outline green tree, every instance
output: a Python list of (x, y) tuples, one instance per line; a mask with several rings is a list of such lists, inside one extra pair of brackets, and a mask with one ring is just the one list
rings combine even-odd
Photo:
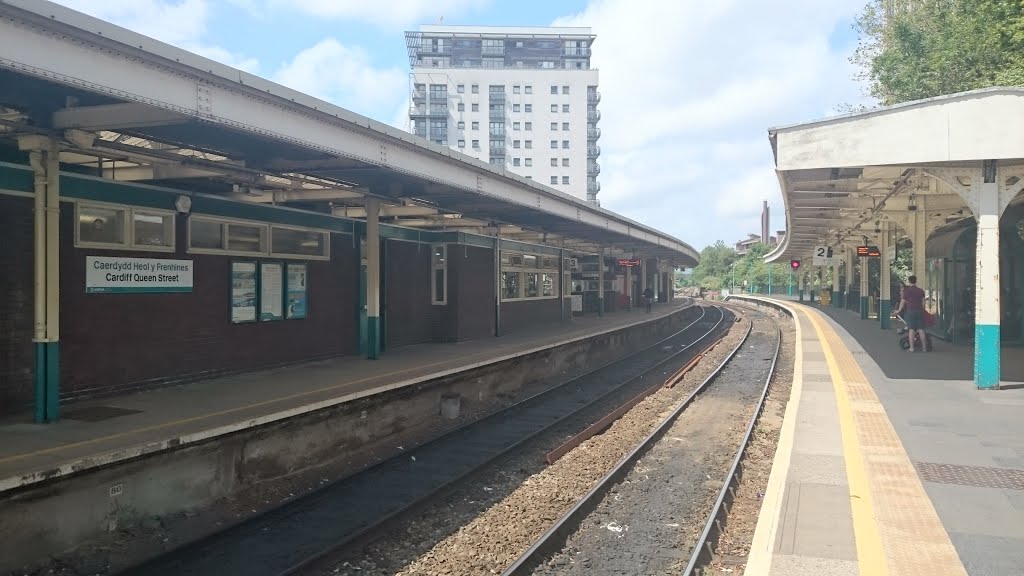
[(1019, 0), (917, 0), (910, 9), (886, 13), (887, 0), (871, 0), (855, 23), (860, 43), (850, 60), (860, 68), (859, 78), (867, 82), (869, 94), (886, 105), (999, 85), (1024, 85), (1024, 3)]

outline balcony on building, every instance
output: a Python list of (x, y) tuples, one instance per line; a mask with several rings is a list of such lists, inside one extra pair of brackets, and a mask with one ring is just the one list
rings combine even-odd
[(587, 158), (596, 158), (600, 156), (601, 150), (599, 146), (587, 146)]
[(430, 128), (430, 134), (431, 138), (438, 138), (447, 139), (448, 133), (447, 128), (435, 128)]
[(506, 109), (503, 107), (499, 108), (493, 108), (489, 110), (489, 118), (492, 120), (504, 120), (506, 116)]
[(421, 102), (425, 101), (426, 97), (426, 91), (422, 89), (413, 89), (411, 95), (412, 100), (415, 102)]
[(414, 130), (414, 134), (419, 137), (426, 138), (427, 136), (427, 131), (426, 127), (416, 127)]
[(591, 56), (591, 49), (588, 47), (579, 46), (581, 47), (563, 47), (563, 56), (568, 57), (574, 57), (587, 58)]
[(489, 46), (486, 45), (482, 46), (481, 55), (484, 56), (498, 56), (500, 57), (505, 55), (505, 48), (503, 45), (499, 46)]
[(498, 128), (494, 129), (490, 129), (489, 132), (490, 139), (504, 139), (506, 136), (506, 131), (502, 128)]
[(491, 157), (504, 157), (506, 154), (506, 147), (504, 142), (496, 143), (498, 142), (492, 142), (489, 147), (489, 153)]
[(422, 55), (450, 55), (452, 51), (451, 45), (434, 45), (427, 43), (422, 43), (418, 52)]
[(448, 107), (447, 103), (437, 104), (432, 103), (429, 107), (429, 116), (434, 117), (446, 117), (448, 114)]
[(600, 169), (600, 165), (596, 163), (592, 163), (587, 165), (587, 175), (595, 177), (599, 175), (601, 170)]
[(588, 110), (587, 114), (587, 118), (588, 122), (598, 122), (601, 117), (600, 111), (596, 110)]
[(493, 91), (489, 92), (489, 102), (496, 103), (504, 103), (506, 99), (506, 95), (504, 91)]
[(588, 140), (596, 140), (600, 138), (601, 134), (601, 130), (598, 128), (587, 129), (587, 134)]
[(414, 118), (419, 117), (424, 117), (428, 116), (428, 107), (423, 104), (410, 106), (410, 117)]
[(594, 91), (589, 91), (587, 95), (587, 99), (588, 103), (594, 105), (600, 103), (601, 99), (601, 95), (600, 92)]
[(601, 189), (600, 183), (595, 181), (587, 182), (587, 192), (590, 194), (597, 194)]

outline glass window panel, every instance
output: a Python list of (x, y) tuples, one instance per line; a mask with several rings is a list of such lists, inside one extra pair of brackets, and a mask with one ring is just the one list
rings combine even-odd
[(229, 223), (227, 237), (227, 249), (231, 251), (250, 252), (263, 252), (266, 239), (266, 227)]
[(520, 289), (522, 272), (502, 271), (502, 277), (503, 289), (502, 293), (504, 299), (514, 299), (520, 297)]
[(123, 209), (84, 205), (79, 204), (78, 211), (79, 241), (88, 243), (125, 244), (124, 234), (125, 210)]
[(433, 251), (433, 264), (436, 266), (444, 266), (446, 261), (445, 252), (445, 246), (434, 246)]
[(277, 254), (292, 254), (312, 256), (323, 256), (325, 252), (325, 236), (323, 232), (282, 228), (274, 227), (272, 231), (272, 251)]
[(190, 248), (215, 249), (224, 249), (223, 226), (221, 223), (197, 219), (190, 220)]
[(434, 302), (443, 302), (445, 299), (445, 273), (444, 269), (439, 268), (434, 270)]
[(526, 268), (536, 268), (538, 263), (538, 259), (536, 255), (524, 255), (523, 260), (523, 266)]
[(536, 273), (526, 273), (526, 282), (525, 286), (526, 290), (526, 297), (533, 298), (540, 296), (540, 274)]
[(174, 216), (169, 214), (155, 214), (142, 211), (133, 211), (133, 232), (135, 246), (151, 246), (174, 247)]
[(555, 296), (555, 275), (546, 273), (542, 275), (541, 282), (542, 296), (548, 297), (549, 296)]

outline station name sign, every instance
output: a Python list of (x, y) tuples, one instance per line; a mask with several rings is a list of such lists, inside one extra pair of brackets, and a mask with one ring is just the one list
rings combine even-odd
[(858, 246), (856, 250), (857, 250), (857, 257), (880, 257), (880, 249), (876, 246)]
[(191, 292), (193, 288), (193, 261), (183, 260), (86, 256), (86, 293), (128, 293)]
[(641, 259), (618, 259), (618, 265), (622, 267), (638, 267), (641, 263)]

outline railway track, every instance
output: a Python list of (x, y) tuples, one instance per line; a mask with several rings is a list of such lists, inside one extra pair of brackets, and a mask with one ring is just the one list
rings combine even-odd
[(659, 369), (680, 364), (703, 343), (729, 327), (733, 314), (720, 306), (701, 306), (701, 315), (678, 332), (626, 358), (609, 363), (538, 394), (355, 475), (336, 481), (309, 495), (125, 571), (122, 575), (197, 575), (235, 573), (251, 575), (295, 574), (317, 562), (325, 555), (381, 527), (389, 521), (423, 503), (558, 424), (563, 423), (590, 406), (609, 398), (646, 376), (660, 375)]
[[(531, 574), (646, 573), (679, 573), (696, 576), (711, 559), (714, 544), (722, 528), (725, 510), (741, 471), (742, 458), (763, 408), (781, 349), (781, 331), (767, 315), (751, 310), (744, 311), (751, 320), (742, 339), (728, 354), (718, 367), (683, 401), (519, 557), (502, 572), (502, 576), (522, 576)], [(694, 463), (713, 463), (728, 448), (731, 464), (724, 473), (710, 510), (690, 510), (692, 517), (666, 522), (675, 513), (685, 513), (703, 491), (704, 469)], [(751, 398), (756, 400), (738, 443), (731, 443), (730, 423), (722, 423), (725, 406), (749, 405)], [(680, 435), (698, 438), (691, 445), (679, 449)], [(654, 461), (638, 474), (638, 461), (649, 456)], [(699, 534), (693, 543), (687, 542), (688, 529)], [(673, 443), (660, 444), (671, 429)], [(607, 498), (612, 490), (621, 490), (610, 503)], [(680, 417), (695, 409), (689, 420)], [(687, 484), (698, 485), (687, 490)], [(756, 373), (762, 378), (749, 378)]]

